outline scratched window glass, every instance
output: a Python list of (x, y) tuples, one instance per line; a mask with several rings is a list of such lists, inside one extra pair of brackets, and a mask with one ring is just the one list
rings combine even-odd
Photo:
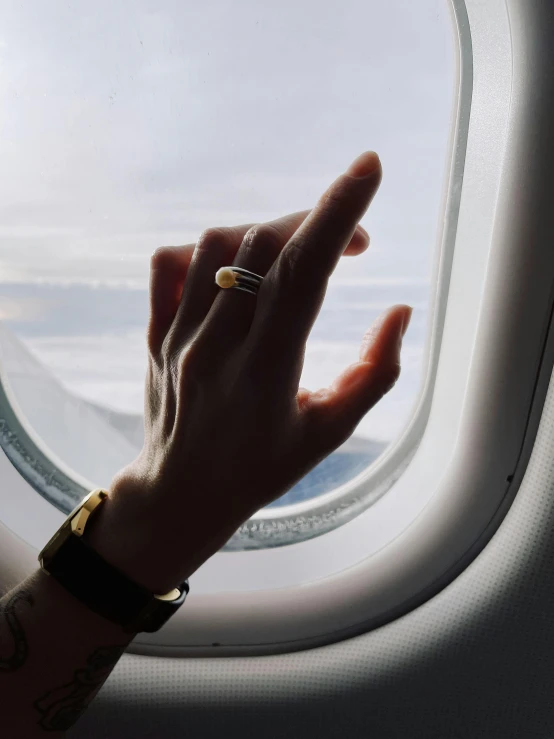
[(383, 184), (362, 224), (371, 235), (371, 248), (362, 256), (341, 260), (308, 343), (302, 385), (314, 389), (327, 385), (356, 356), (363, 333), (380, 312), (398, 301), (415, 307), (404, 343), (402, 376), (393, 390), (366, 416), (351, 439), (272, 506), (308, 499), (336, 488), (369, 466), (398, 436), (412, 412), (422, 380), (433, 260), (440, 228), (454, 89), (453, 32), (447, 0), (352, 0), (323, 4), (314, 0), (184, 2), (180, 0), (99, 0), (77, 3), (24, 1), (4, 4), (0, 32), (0, 157), (4, 175), (0, 180), (0, 367), (20, 414), (55, 458), (93, 485), (108, 486), (114, 473), (136, 456), (141, 447), (149, 258), (156, 246), (192, 243), (206, 227), (268, 220), (312, 206), (329, 183), (363, 150), (377, 150), (384, 166)]

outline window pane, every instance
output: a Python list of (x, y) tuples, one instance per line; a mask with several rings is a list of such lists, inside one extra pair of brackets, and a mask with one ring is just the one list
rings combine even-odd
[(113, 473), (133, 458), (141, 447), (149, 256), (157, 245), (193, 243), (205, 227), (271, 219), (312, 205), (330, 182), (364, 149), (377, 149), (384, 165), (383, 185), (363, 223), (373, 239), (368, 253), (340, 261), (308, 345), (302, 385), (314, 389), (326, 385), (356, 356), (362, 335), (379, 313), (397, 301), (414, 305), (412, 322), (404, 342), (402, 376), (393, 391), (364, 419), (351, 440), (273, 505), (314, 497), (345, 482), (370, 464), (395, 439), (410, 415), (421, 380), (423, 352), (451, 117), (454, 71), (452, 31), (447, 0), (350, 0), (326, 5), (314, 0), (282, 0), (278, 3), (221, 0), (210, 3), (97, 1), (86, 4), (19, 2), (5, 6), (0, 34), (0, 155), (5, 175), (0, 182), (0, 358), (24, 416), (56, 456), (93, 484), (109, 485)]

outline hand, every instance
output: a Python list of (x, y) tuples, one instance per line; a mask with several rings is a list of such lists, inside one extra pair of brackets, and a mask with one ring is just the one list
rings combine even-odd
[[(160, 248), (153, 256), (151, 275), (151, 316), (148, 331), (149, 364), (146, 386), (145, 441), (141, 455), (115, 478), (99, 524), (92, 528), (91, 541), (99, 553), (137, 582), (158, 593), (170, 591), (222, 547), (244, 521), (285, 492), (351, 435), (361, 419), (394, 385), (400, 373), (400, 346), (412, 312), (410, 306), (394, 306), (381, 316), (363, 337), (359, 362), (348, 367), (331, 386), (313, 393), (299, 388), (306, 340), (322, 304), (328, 279), (342, 254), (357, 254), (367, 249), (368, 235), (358, 225), (382, 180), (379, 157), (368, 151), (328, 188), (313, 210), (296, 213), (268, 223), (204, 231), (196, 246)], [(219, 267), (234, 264), (265, 276), (257, 297), (235, 290), (222, 290), (215, 285), (214, 276)]]

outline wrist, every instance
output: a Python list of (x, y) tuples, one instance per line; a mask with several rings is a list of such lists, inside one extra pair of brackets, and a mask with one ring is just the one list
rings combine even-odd
[[(178, 586), (224, 545), (244, 520), (223, 513), (216, 518), (213, 513), (207, 514), (205, 504), (202, 510), (195, 509), (194, 500), (209, 500), (209, 491), (200, 492), (200, 486), (192, 482), (180, 481), (178, 495), (175, 495), (175, 486), (168, 487), (157, 482), (153, 485), (133, 468), (127, 468), (116, 477), (109, 488), (109, 495), (85, 530), (85, 541), (104, 559), (134, 582), (157, 594), (163, 594)], [(189, 497), (185, 506), (187, 488), (195, 489), (195, 498)]]
[(163, 594), (179, 586), (189, 575), (181, 573), (187, 566), (179, 567), (176, 558), (169, 555), (164, 538), (164, 527), (160, 517), (160, 504), (153, 510), (152, 501), (132, 480), (119, 475), (109, 488), (109, 496), (90, 519), (83, 536), (84, 541), (90, 546), (107, 562), (135, 583), (156, 594)]

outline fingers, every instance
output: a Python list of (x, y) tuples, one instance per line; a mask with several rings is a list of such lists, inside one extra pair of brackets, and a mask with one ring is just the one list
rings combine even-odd
[(349, 366), (334, 382), (331, 387), (312, 393), (303, 389), (298, 396), (298, 405), (307, 435), (319, 445), (318, 453), (328, 453), (344, 442), (352, 433), (365, 415), (394, 385), (400, 375), (400, 352), (402, 339), (408, 327), (412, 311), (409, 306), (399, 305), (393, 307), (377, 319), (363, 339), (360, 354), (360, 361)]
[(271, 353), (281, 357), (284, 352), (291, 356), (301, 350), (322, 304), (328, 279), (356, 228), (357, 223), (365, 213), (379, 186), (381, 178), (381, 167), (377, 154), (368, 151), (356, 160), (347, 172), (339, 177), (329, 188), (283, 249), (265, 279), (258, 294), (258, 308), (253, 322), (250, 340), (257, 351)]
[[(279, 255), (283, 247), (308, 216), (311, 211), (300, 211), (272, 221), (255, 225), (245, 233), (233, 263), (235, 266), (243, 268), (260, 275), (265, 276)], [(250, 294), (233, 290), (220, 290), (206, 319), (205, 332), (216, 331), (226, 342), (234, 343), (248, 332), (256, 307), (256, 298)]]
[(226, 265), (232, 264), (237, 251), (245, 234), (254, 224), (246, 224), (236, 227), (214, 228), (208, 229), (202, 233), (197, 243), (185, 285), (174, 328), (175, 340), (180, 342), (197, 329), (210, 309), (219, 289), (215, 283), (214, 277), (219, 268)]
[[(265, 224), (245, 224), (234, 227), (209, 229), (203, 233), (198, 242), (188, 272), (181, 301), (172, 331), (174, 341), (181, 343), (200, 327), (210, 310), (217, 296), (220, 307), (216, 314), (210, 313), (209, 325), (218, 327), (219, 333), (224, 333), (228, 330), (227, 318), (241, 325), (241, 332), (248, 331), (256, 302), (253, 296), (234, 290), (220, 297), (218, 293), (226, 293), (215, 285), (215, 274), (220, 267), (233, 264), (237, 266), (252, 265), (245, 267), (263, 275), (271, 266), (285, 243), (309, 214), (309, 209), (288, 215)], [(346, 249), (349, 255), (357, 255), (366, 250), (369, 243), (369, 236), (362, 227), (357, 227)], [(244, 325), (244, 315), (250, 316)], [(223, 322), (218, 326), (223, 316)]]
[(151, 260), (150, 281), (150, 315), (147, 333), (147, 343), (152, 354), (156, 355), (159, 351), (166, 335), (175, 317), (181, 298), (184, 283), (195, 248), (194, 243), (185, 246), (169, 247), (160, 247), (154, 253)]

